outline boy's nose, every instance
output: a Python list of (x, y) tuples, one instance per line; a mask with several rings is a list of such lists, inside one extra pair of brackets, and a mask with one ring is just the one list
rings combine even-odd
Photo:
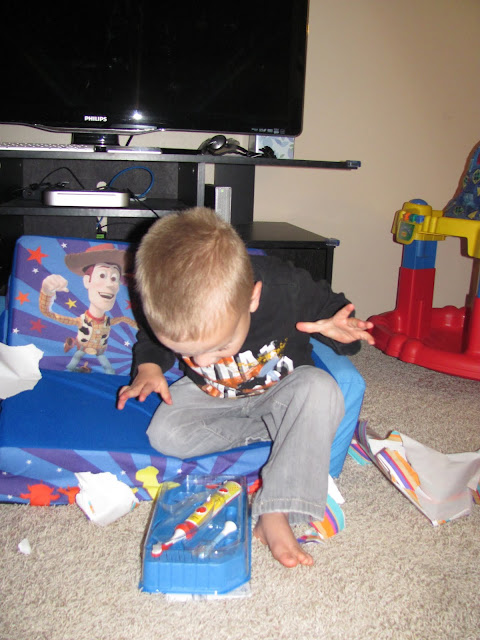
[(201, 354), (203, 355), (195, 356), (194, 358), (194, 362), (200, 367), (207, 367), (212, 365), (218, 362), (219, 358), (213, 355), (207, 354)]

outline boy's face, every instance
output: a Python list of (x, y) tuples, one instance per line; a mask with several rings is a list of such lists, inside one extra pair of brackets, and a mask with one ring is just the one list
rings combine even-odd
[(226, 317), (219, 330), (207, 338), (193, 341), (175, 342), (162, 336), (157, 336), (160, 341), (168, 348), (184, 357), (190, 358), (194, 364), (200, 367), (206, 367), (216, 363), (221, 359), (237, 354), (244, 343), (250, 327), (250, 314), (257, 310), (261, 292), (261, 282), (257, 282), (254, 287), (249, 309), (240, 315), (230, 315)]

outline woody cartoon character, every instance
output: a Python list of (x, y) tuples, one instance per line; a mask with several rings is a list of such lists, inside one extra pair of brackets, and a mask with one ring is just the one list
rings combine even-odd
[(65, 263), (69, 270), (83, 278), (83, 283), (88, 292), (90, 307), (77, 318), (61, 315), (51, 310), (57, 291), (68, 291), (68, 281), (60, 274), (51, 274), (43, 280), (39, 298), (39, 306), (41, 313), (47, 317), (63, 324), (78, 326), (76, 338), (68, 337), (65, 342), (65, 353), (76, 346), (77, 350), (66, 367), (68, 371), (86, 371), (90, 368), (79, 367), (80, 360), (85, 356), (96, 356), (106, 374), (115, 374), (115, 371), (105, 354), (111, 327), (123, 322), (136, 329), (137, 325), (131, 318), (124, 316), (113, 318), (106, 315), (114, 306), (121, 282), (121, 277), (125, 270), (126, 251), (115, 248), (112, 244), (106, 243), (87, 248), (84, 252), (65, 255)]

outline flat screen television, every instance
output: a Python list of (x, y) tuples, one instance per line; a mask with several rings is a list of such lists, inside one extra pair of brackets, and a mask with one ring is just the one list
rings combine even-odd
[(2, 36), (0, 40), (0, 123), (29, 125), (49, 130), (88, 135), (101, 139), (107, 134), (131, 134), (158, 130), (296, 136), (302, 129), (309, 0), (132, 0), (63, 3), (53, 0), (47, 3), (9, 3), (2, 11)]

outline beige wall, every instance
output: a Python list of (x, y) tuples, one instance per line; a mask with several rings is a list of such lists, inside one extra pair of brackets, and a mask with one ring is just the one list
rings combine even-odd
[[(393, 308), (402, 248), (393, 242), (390, 230), (394, 213), (408, 198), (421, 197), (440, 210), (454, 192), (469, 152), (480, 137), (480, 61), (478, 53), (478, 35), (480, 28), (480, 0), (311, 0), (307, 79), (304, 130), (295, 145), (295, 157), (302, 159), (341, 160), (347, 159), (362, 160), (362, 169), (351, 172), (290, 168), (262, 168), (257, 171), (256, 186), (255, 219), (288, 221), (323, 235), (340, 239), (334, 262), (334, 289), (345, 291), (357, 306), (358, 314), (363, 317)], [(438, 245), (435, 305), (463, 305), (470, 278), (471, 260), (460, 256), (460, 240), (451, 238)], [(158, 133), (140, 137), (136, 144), (195, 147), (206, 137), (201, 134)], [(69, 136), (39, 132), (29, 128), (0, 126), (0, 140), (69, 142)]]
[[(480, 60), (478, 53), (478, 40), (480, 28), (480, 2), (476, 0), (311, 0), (304, 132), (296, 142), (296, 157), (312, 159), (359, 159), (363, 167), (355, 172), (336, 173), (316, 170), (265, 170), (258, 173), (256, 219), (290, 221), (323, 235), (340, 239), (334, 262), (334, 287), (347, 293), (356, 304), (361, 317), (394, 308), (401, 247), (393, 242), (390, 230), (394, 212), (408, 199), (419, 196), (438, 209), (442, 209), (455, 190), (469, 151), (480, 138)], [(472, 260), (460, 257), (460, 240), (452, 238), (438, 245), (435, 305), (462, 305), (468, 288)]]

